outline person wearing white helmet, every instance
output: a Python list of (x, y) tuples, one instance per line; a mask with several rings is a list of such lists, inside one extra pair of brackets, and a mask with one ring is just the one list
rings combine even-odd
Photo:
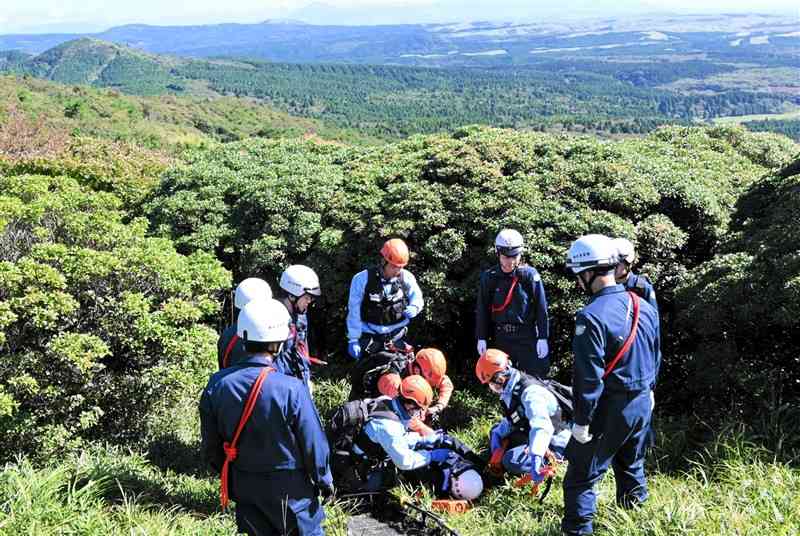
[(549, 323), (547, 298), (541, 276), (536, 269), (523, 263), (524, 241), (522, 235), (514, 229), (502, 229), (495, 238), (495, 247), (498, 263), (481, 273), (477, 297), (476, 320), (477, 351), (480, 356), (485, 353), (488, 345), (508, 353), (520, 369), (529, 374), (544, 377), (548, 374), (550, 365), (548, 340), (549, 336)]
[(574, 355), (573, 388), (573, 417), (572, 436), (565, 453), (569, 462), (563, 485), (565, 510), (561, 531), (567, 534), (591, 534), (596, 507), (595, 486), (612, 465), (615, 474), (617, 503), (624, 508), (636, 507), (647, 499), (648, 493), (644, 470), (645, 443), (653, 408), (652, 390), (657, 381), (660, 364), (660, 332), (657, 312), (649, 303), (615, 281), (615, 269), (619, 261), (619, 251), (614, 241), (604, 235), (593, 234), (580, 237), (569, 248), (566, 266), (576, 277), (579, 285), (590, 297), (588, 304), (578, 312), (572, 346)]
[(631, 269), (636, 259), (636, 255), (634, 246), (632, 242), (625, 238), (616, 238), (613, 243), (616, 245), (620, 261), (615, 271), (615, 278), (618, 283), (624, 285), (626, 289), (636, 292), (640, 297), (646, 300), (658, 311), (658, 307), (656, 299), (656, 294), (653, 286), (647, 277), (634, 273)]
[(236, 287), (233, 299), (234, 311), (232, 317), (232, 323), (223, 331), (218, 340), (217, 346), (218, 368), (222, 369), (244, 358), (245, 352), (240, 340), (236, 333), (236, 321), (241, 310), (249, 303), (254, 300), (267, 300), (272, 298), (272, 290), (268, 283), (259, 278), (252, 277), (244, 280)]
[(322, 535), (325, 515), (317, 494), (333, 495), (333, 480), (329, 464), (330, 448), (308, 390), (301, 381), (276, 371), (273, 362), (289, 335), (290, 317), (285, 307), (276, 299), (250, 301), (241, 311), (237, 321), (237, 331), (246, 353), (246, 358), (214, 374), (203, 391), (199, 405), (201, 426), (201, 450), (204, 457), (221, 476), (221, 502), (224, 510), (230, 498), (236, 501), (237, 532), (249, 534), (283, 534)]
[(276, 361), (277, 368), (282, 372), (300, 379), (309, 387), (311, 373), (309, 363), (317, 359), (310, 357), (308, 342), (308, 309), (321, 294), (319, 278), (312, 268), (302, 265), (291, 265), (282, 273), (279, 284), (282, 291), (280, 301), (285, 306), (291, 317), (290, 333), (283, 350)]

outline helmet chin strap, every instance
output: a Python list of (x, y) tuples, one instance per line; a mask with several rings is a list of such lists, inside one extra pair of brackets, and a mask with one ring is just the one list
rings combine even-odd
[[(593, 284), (599, 275), (595, 270), (584, 270), (586, 271), (579, 272), (578, 275), (583, 284), (583, 289), (585, 294), (589, 296), (593, 296), (594, 292), (592, 289)], [(591, 276), (588, 281), (582, 276), (587, 273), (591, 273)]]

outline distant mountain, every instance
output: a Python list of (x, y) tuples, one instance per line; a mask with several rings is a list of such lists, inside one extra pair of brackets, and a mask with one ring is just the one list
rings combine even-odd
[[(530, 2), (504, 3), (506, 9), (528, 10), (529, 16), (510, 17), (514, 22), (487, 22), (334, 26), (331, 21), (348, 20), (357, 22), (402, 21), (409, 16), (419, 17), (429, 7), (407, 8), (332, 8), (324, 4), (313, 4), (295, 12), (287, 19), (269, 20), (256, 24), (228, 24), (181, 26), (125, 25), (87, 36), (153, 53), (197, 57), (222, 57), (255, 58), (274, 62), (389, 64), (435, 66), (502, 66), (536, 64), (557, 59), (632, 61), (675, 61), (675, 56), (700, 55), (719, 62), (768, 63), (774, 66), (794, 66), (800, 63), (800, 23), (796, 20), (770, 15), (644, 15), (587, 19), (561, 20), (546, 11), (531, 12)], [(56, 35), (0, 36), (0, 50), (11, 49), (37, 54), (78, 36)], [(483, 4), (488, 19), (503, 14), (476, 0), (469, 0), (476, 5)], [(299, 18), (323, 24), (318, 25), (299, 22)], [(460, 13), (452, 5), (449, 12)], [(629, 6), (627, 0), (619, 6)]]
[(15, 63), (9, 61), (5, 70), (15, 72), (66, 84), (81, 84), (115, 88), (128, 93), (144, 95), (158, 95), (181, 87), (181, 80), (170, 73), (172, 61), (167, 58), (154, 56), (131, 48), (90, 38), (82, 38), (61, 44), (36, 56), (28, 57), (17, 56)]

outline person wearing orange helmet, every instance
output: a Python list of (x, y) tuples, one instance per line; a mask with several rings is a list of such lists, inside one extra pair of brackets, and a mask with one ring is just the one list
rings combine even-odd
[(399, 370), (390, 370), (379, 378), (377, 384), (377, 391), (382, 395), (393, 397), (397, 396), (402, 378), (415, 374), (423, 377), (438, 393), (436, 403), (430, 406), (426, 413), (426, 417), (436, 416), (448, 405), (454, 389), (452, 382), (446, 373), (447, 364), (445, 356), (440, 350), (433, 348), (425, 348), (418, 351), (414, 359), (409, 362), (406, 367)]
[[(486, 385), (499, 396), (505, 417), (490, 430), (490, 447), (494, 458), (499, 449), (501, 453), (504, 440), (508, 439), (507, 448), (500, 459), (504, 470), (517, 475), (529, 474), (535, 483), (541, 483), (545, 478), (542, 472), (545, 454), (548, 449), (560, 455), (569, 439), (569, 427), (564, 414), (569, 410), (570, 400), (561, 397), (568, 394), (568, 389), (548, 380), (542, 380), (518, 370), (512, 366), (508, 354), (498, 349), (487, 349), (476, 363), (476, 375), (481, 383)], [(560, 387), (558, 399), (554, 393), (556, 386)]]
[(387, 456), (395, 468), (414, 481), (433, 484), (437, 494), (453, 496), (459, 498), (475, 499), (482, 492), (483, 483), (478, 470), (472, 461), (478, 456), (458, 440), (440, 432), (424, 436), (411, 429), (412, 422), (419, 419), (430, 407), (433, 400), (433, 390), (422, 376), (413, 374), (403, 378), (394, 398), (382, 397), (370, 413), (364, 426), (355, 437), (351, 450), (354, 455), (362, 457), (366, 465), (374, 467), (364, 478), (360, 491), (371, 491), (391, 487), (395, 482), (395, 471), (379, 462)]
[(371, 353), (383, 350), (385, 342), (392, 341), (399, 349), (405, 346), (402, 332), (412, 319), (420, 313), (424, 305), (422, 293), (414, 276), (405, 268), (409, 261), (409, 250), (403, 239), (395, 238), (386, 241), (381, 249), (381, 260), (378, 266), (372, 267), (359, 272), (352, 278), (348, 304), (347, 328), (348, 342), (348, 354), (357, 361), (362, 357), (362, 352)]

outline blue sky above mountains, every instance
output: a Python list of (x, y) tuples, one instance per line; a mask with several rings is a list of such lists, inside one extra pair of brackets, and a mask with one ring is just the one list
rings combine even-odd
[[(254, 23), (265, 19), (288, 18), (318, 24), (365, 24), (420, 23), (489, 20), (513, 20), (534, 21), (556, 17), (564, 19), (582, 17), (638, 15), (655, 12), (664, 12), (664, 3), (656, 0), (567, 0), (555, 3), (544, 0), (237, 0), (222, 2), (216, 0), (196, 0), (188, 1), (138, 0), (134, 2), (111, 0), (2, 0), (0, 11), (0, 33), (83, 32), (100, 31), (116, 25), (138, 23), (162, 25), (207, 24), (226, 22)], [(800, 19), (800, 3), (796, 0), (764, 0), (755, 4), (750, 0), (670, 0), (669, 7), (670, 12), (746, 12), (756, 10), (760, 12), (781, 12)]]

